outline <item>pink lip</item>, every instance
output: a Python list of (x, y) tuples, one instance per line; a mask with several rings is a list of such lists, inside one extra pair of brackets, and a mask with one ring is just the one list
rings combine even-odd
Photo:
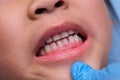
[(67, 48), (69, 47), (64, 47), (65, 49), (64, 51), (63, 48), (61, 48), (55, 52), (48, 55), (36, 57), (36, 59), (40, 62), (46, 63), (47, 62), (55, 62), (68, 60), (73, 59), (79, 57), (81, 57), (86, 51), (88, 49), (91, 42), (90, 38), (89, 37), (85, 32), (84, 29), (82, 29), (80, 25), (70, 22), (66, 22), (62, 24), (54, 27), (52, 28), (47, 31), (46, 32), (41, 38), (39, 41), (39, 45), (38, 43), (37, 48), (39, 48), (45, 43), (43, 43), (46, 39), (55, 34), (65, 31), (70, 30), (74, 30), (81, 33), (83, 35), (87, 37), (87, 38), (84, 43), (80, 44), (78, 43), (74, 43), (67, 45), (72, 47)]

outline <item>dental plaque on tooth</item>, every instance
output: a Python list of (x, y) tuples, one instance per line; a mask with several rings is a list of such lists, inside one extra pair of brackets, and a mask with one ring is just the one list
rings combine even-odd
[(57, 52), (60, 48), (64, 47), (69, 46), (69, 44), (79, 43), (77, 44), (81, 45), (86, 39), (86, 37), (76, 31), (72, 30), (68, 30), (68, 31), (61, 32), (52, 36), (47, 39), (42, 47), (40, 47), (39, 52), (35, 55), (39, 57), (42, 56), (44, 56), (50, 54), (54, 52)]

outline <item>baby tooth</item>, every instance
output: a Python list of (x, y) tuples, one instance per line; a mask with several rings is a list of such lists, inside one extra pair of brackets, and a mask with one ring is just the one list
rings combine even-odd
[(64, 46), (62, 45), (64, 44), (60, 41), (57, 41), (57, 45), (60, 47)]
[(40, 52), (41, 55), (44, 55), (45, 54), (45, 50), (43, 49), (41, 49)]
[(45, 50), (48, 54), (51, 50), (51, 47), (48, 45), (45, 46)]
[(54, 41), (54, 43), (51, 43), (50, 45), (53, 50), (57, 49), (57, 45)]
[(66, 32), (62, 32), (61, 34), (61, 38), (69, 37), (67, 36), (70, 35)]
[(59, 34), (55, 34), (57, 35), (53, 36), (53, 40), (56, 41), (62, 38), (60, 36)]
[(53, 41), (52, 38), (50, 38), (45, 42), (50, 43)]
[(68, 34), (70, 35), (76, 33), (72, 30), (68, 31)]
[(62, 42), (64, 45), (68, 44), (68, 42), (67, 38), (66, 38), (62, 40)]
[(73, 36), (69, 36), (69, 38), (68, 36), (69, 42), (75, 42), (75, 41)]
[(81, 39), (78, 35), (74, 35), (75, 42), (76, 41), (80, 41)]

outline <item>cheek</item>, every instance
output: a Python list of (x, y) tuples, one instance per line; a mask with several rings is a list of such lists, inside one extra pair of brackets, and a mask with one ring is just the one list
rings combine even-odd
[[(11, 77), (15, 76), (14, 75), (18, 76), (22, 74), (24, 74), (27, 62), (24, 52), (23, 54), (21, 49), (20, 51), (21, 47), (18, 51), (18, 48), (20, 47), (19, 43), (20, 45), (20, 39), (24, 39), (21, 37), (21, 33), (20, 31), (21, 29), (13, 23), (12, 22), (11, 20), (8, 21), (7, 19), (6, 22), (5, 22), (1, 20), (0, 21), (0, 25), (1, 23), (0, 28), (0, 71), (3, 73), (0, 73), (0, 77), (1, 76), (5, 78), (7, 78), (4, 76)], [(2, 79), (5, 80), (10, 80), (9, 79), (6, 79)], [(14, 80), (12, 79), (10, 78), (10, 79), (11, 80)]]

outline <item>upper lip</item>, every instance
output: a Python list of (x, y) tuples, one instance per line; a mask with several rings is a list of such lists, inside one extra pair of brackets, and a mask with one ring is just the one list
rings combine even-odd
[[(87, 38), (88, 36), (83, 27), (73, 22), (65, 22), (59, 25), (53, 26), (52, 28), (50, 27), (51, 28), (47, 30), (42, 36), (42, 38), (41, 36), (38, 42), (37, 49), (36, 48), (37, 52), (36, 50), (37, 53), (40, 48), (41, 47), (45, 44), (46, 39), (47, 39), (52, 36), (61, 32), (67, 31), (70, 30), (74, 30), (78, 32), (83, 35), (83, 36)], [(48, 61), (49, 61), (49, 60), (48, 59)], [(53, 61), (53, 60), (52, 59), (52, 61)]]

